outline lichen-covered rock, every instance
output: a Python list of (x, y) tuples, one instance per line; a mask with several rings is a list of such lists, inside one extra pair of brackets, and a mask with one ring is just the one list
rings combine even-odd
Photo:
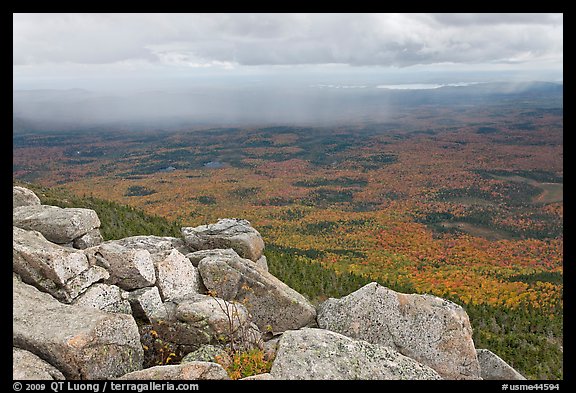
[[(213, 249), (201, 250), (186, 254), (186, 257), (190, 260), (193, 265), (197, 267), (202, 259), (209, 257), (217, 257), (223, 259), (230, 258), (234, 258), (241, 257), (231, 248), (226, 249)], [(257, 261), (253, 261), (249, 259), (245, 259), (251, 262), (257, 267), (267, 272), (268, 272), (267, 258), (263, 254)]]
[(13, 277), (13, 345), (31, 352), (44, 359), (62, 372), (66, 379), (101, 379), (114, 378), (142, 368), (143, 352), (137, 325), (131, 315), (104, 312), (94, 308), (62, 304), (48, 294), (22, 282)]
[(472, 330), (468, 316), (463, 308), (451, 302), (434, 296), (405, 294), (399, 293), (374, 283), (370, 283), (356, 291), (340, 299), (329, 299), (320, 305), (317, 318), (319, 327), (337, 332), (350, 337), (390, 347), (411, 358), (434, 369), (445, 379), (480, 379), (480, 369), (472, 337)]
[(297, 329), (315, 322), (316, 310), (305, 297), (291, 288), (271, 274), (256, 267), (252, 261), (237, 257), (231, 258), (207, 257), (200, 261), (198, 268), (204, 284), (208, 290), (213, 291), (217, 296), (230, 301), (236, 301), (243, 304), (247, 307), (253, 318), (254, 323), (263, 331), (281, 332), (290, 329)]
[(80, 251), (61, 246), (47, 241), (41, 233), (13, 227), (13, 271), (19, 274), (22, 280), (52, 295), (61, 301), (69, 303), (94, 283), (103, 279), (107, 279), (109, 275), (105, 269), (91, 264), (87, 257)]
[(42, 233), (45, 238), (50, 241), (59, 244), (66, 244), (96, 228), (99, 228), (101, 224), (99, 218), (94, 210), (81, 208), (62, 208), (54, 206), (44, 205), (35, 205), (31, 206), (23, 206), (13, 209), (13, 225), (26, 230), (34, 230)]
[(263, 347), (264, 355), (266, 359), (273, 360), (276, 356), (277, 351), (279, 346), (279, 342), (282, 335), (278, 335), (273, 337), (267, 341), (263, 342)]
[(497, 355), (486, 349), (477, 349), (478, 360), (481, 368), (481, 377), (485, 380), (525, 380), (526, 378), (513, 368)]
[(200, 261), (205, 258), (215, 256), (221, 258), (232, 258), (240, 256), (233, 249), (230, 248), (226, 249), (213, 249), (201, 250), (189, 253), (185, 255), (196, 268)]
[(222, 364), (231, 364), (231, 360), (229, 354), (221, 347), (208, 344), (207, 345), (203, 345), (195, 351), (189, 353), (181, 359), (181, 364), (195, 361), (216, 362)]
[(106, 269), (110, 275), (106, 282), (110, 284), (116, 285), (125, 290), (131, 290), (150, 286), (155, 284), (156, 280), (156, 275), (154, 266), (151, 255), (147, 250), (127, 248), (115, 242), (106, 242), (94, 247), (84, 250), (92, 264), (98, 265)]
[(103, 238), (101, 234), (99, 229), (96, 228), (89, 231), (85, 234), (73, 240), (72, 244), (73, 248), (80, 249), (85, 249), (99, 245), (103, 242)]
[(328, 330), (309, 328), (304, 328), (299, 330), (287, 331), (281, 337), (278, 350), (270, 373), (275, 379), (304, 380), (376, 380), (396, 379), (415, 380), (442, 379), (434, 370), (411, 359), (388, 347), (369, 343), (361, 340), (355, 340), (340, 334)]
[(157, 279), (156, 285), (159, 289), (163, 301), (169, 301), (174, 299), (183, 298), (191, 294), (196, 294), (202, 291), (203, 285), (198, 271), (183, 254), (175, 249), (168, 252), (157, 253), (152, 255)]
[(119, 378), (119, 380), (229, 380), (230, 378), (222, 366), (216, 363), (196, 361), (177, 365), (172, 365), (156, 366), (142, 370), (129, 373)]
[(223, 249), (232, 248), (242, 257), (256, 262), (262, 255), (264, 248), (264, 243), (259, 232), (251, 226), (250, 222), (246, 220), (231, 218), (233, 219), (220, 219), (217, 223), (193, 227), (184, 227), (181, 229), (185, 242), (191, 250), (218, 249)]
[(129, 301), (132, 311), (132, 315), (137, 318), (147, 321), (151, 321), (152, 319), (163, 320), (167, 318), (166, 310), (161, 298), (157, 287), (149, 287), (132, 291), (127, 293), (127, 300)]
[(141, 235), (124, 238), (112, 241), (110, 241), (131, 249), (144, 249), (153, 254), (160, 252), (169, 251), (176, 248), (180, 253), (186, 254), (190, 252), (190, 250), (186, 245), (183, 239), (172, 237), (164, 237), (149, 235), (145, 236)]
[(74, 300), (72, 304), (75, 305), (87, 307), (92, 307), (103, 311), (117, 313), (131, 314), (131, 307), (122, 290), (118, 287), (114, 285), (109, 285), (102, 283), (95, 283)]
[(258, 267), (267, 272), (268, 272), (267, 256), (263, 255), (255, 262)]
[(18, 186), (13, 186), (13, 208), (24, 206), (31, 206), (40, 205), (41, 202), (37, 195), (32, 191), (26, 188)]
[(13, 380), (63, 380), (65, 379), (62, 373), (53, 366), (32, 353), (23, 349), (13, 348)]
[[(167, 317), (163, 319), (152, 318), (152, 324), (162, 339), (185, 347), (194, 350), (205, 344), (215, 344), (239, 340), (240, 336), (254, 339), (248, 336), (253, 328), (250, 323), (249, 315), (245, 307), (240, 304), (228, 302), (222, 299), (206, 295), (195, 294), (163, 303), (167, 313)], [(256, 327), (256, 334), (259, 338), (259, 332)]]

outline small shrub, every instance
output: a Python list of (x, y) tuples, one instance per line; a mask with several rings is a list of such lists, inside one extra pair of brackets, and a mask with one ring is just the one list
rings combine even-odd
[(182, 358), (183, 354), (176, 344), (162, 340), (150, 324), (139, 326), (141, 342), (144, 352), (144, 358), (143, 367), (147, 368), (160, 365), (178, 364)]
[[(224, 335), (222, 340), (227, 356), (216, 356), (216, 360), (228, 373), (231, 379), (238, 379), (270, 371), (272, 364), (272, 360), (266, 358), (265, 354), (262, 348), (262, 339), (259, 331), (256, 336), (248, 324), (241, 324), (240, 315), (238, 308), (239, 303), (235, 301), (226, 301), (216, 298), (216, 291), (208, 291), (208, 294), (214, 298), (222, 311), (228, 317), (228, 330)], [(245, 285), (241, 288), (245, 290), (250, 290), (252, 289)], [(247, 306), (246, 302), (242, 302), (244, 306)]]
[(272, 366), (272, 360), (267, 360), (263, 350), (257, 349), (251, 349), (253, 350), (237, 352), (231, 356), (232, 360), (230, 364), (220, 363), (219, 357), (216, 359), (227, 371), (231, 379), (235, 380), (263, 373), (268, 373)]

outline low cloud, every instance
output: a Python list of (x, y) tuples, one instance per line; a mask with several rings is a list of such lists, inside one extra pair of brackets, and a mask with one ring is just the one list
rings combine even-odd
[(538, 61), (562, 63), (563, 54), (563, 14), (14, 14), (13, 57), (15, 66), (51, 64), (110, 64), (142, 61), (163, 66), (211, 66), (215, 67), (324, 64), (396, 66), (443, 63), (504, 63), (512, 61), (523, 63)]

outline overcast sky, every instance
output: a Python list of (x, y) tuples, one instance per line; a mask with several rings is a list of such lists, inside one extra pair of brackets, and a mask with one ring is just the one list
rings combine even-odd
[(563, 56), (563, 14), (13, 14), (13, 80), (15, 89), (120, 86), (162, 87), (164, 83), (177, 85), (183, 81), (201, 83), (238, 79), (255, 80), (268, 77), (301, 78), (308, 83), (321, 83), (326, 75), (346, 77), (379, 75), (381, 83), (393, 83), (398, 77), (404, 83), (418, 83), (423, 75), (462, 75), (469, 72), (493, 73), (503, 71), (519, 78), (561, 80)]

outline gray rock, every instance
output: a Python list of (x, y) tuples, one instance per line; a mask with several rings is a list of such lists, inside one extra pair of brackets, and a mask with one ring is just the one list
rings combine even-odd
[(109, 272), (110, 276), (106, 283), (116, 285), (125, 290), (131, 290), (150, 286), (155, 284), (156, 280), (156, 275), (154, 266), (151, 255), (147, 250), (137, 249), (129, 249), (115, 242), (106, 242), (94, 247), (84, 250), (92, 264), (98, 265), (104, 268)]
[(217, 223), (193, 227), (184, 227), (180, 229), (186, 243), (191, 250), (219, 249), (233, 248), (241, 257), (256, 261), (261, 257), (264, 249), (264, 243), (259, 232), (252, 227), (249, 221), (240, 219), (220, 219)]
[[(86, 270), (81, 273), (66, 283), (66, 288), (71, 295), (78, 294), (82, 293), (94, 283), (101, 281), (106, 280), (109, 276), (108, 272), (104, 269), (98, 266), (91, 266)], [(65, 298), (63, 301), (68, 303)], [(76, 298), (77, 296), (73, 297)]]
[(122, 290), (118, 287), (114, 285), (109, 285), (101, 283), (96, 283), (89, 288), (75, 299), (72, 304), (74, 305), (86, 307), (92, 307), (103, 311), (117, 313), (131, 314), (131, 310), (130, 303), (126, 300)]
[(527, 379), (498, 356), (489, 350), (485, 349), (477, 349), (477, 355), (481, 370), (481, 377), (485, 380), (525, 380)]
[(212, 296), (196, 294), (164, 303), (168, 317), (161, 319), (153, 318), (151, 322), (154, 328), (163, 340), (182, 345), (194, 351), (204, 344), (223, 344), (235, 340), (239, 340), (249, 333), (250, 325), (249, 315), (245, 307), (240, 304), (234, 304)]
[(174, 299), (183, 298), (191, 294), (196, 294), (202, 291), (203, 285), (198, 271), (183, 254), (174, 249), (172, 251), (153, 254), (153, 261), (156, 273), (157, 280), (156, 284), (160, 292), (163, 301), (169, 301)]
[(17, 348), (13, 348), (13, 380), (63, 380), (65, 379), (62, 373), (50, 364), (28, 351)]
[(201, 260), (198, 266), (204, 285), (217, 296), (230, 301), (234, 300), (245, 305), (251, 314), (254, 322), (262, 331), (280, 332), (290, 329), (297, 329), (314, 322), (316, 314), (316, 310), (306, 298), (269, 273), (257, 268), (253, 262), (239, 257), (231, 258), (208, 257)]
[(26, 188), (18, 186), (13, 186), (13, 208), (24, 206), (32, 206), (41, 204), (40, 200), (34, 192)]
[(265, 255), (263, 255), (256, 261), (256, 265), (263, 270), (267, 272), (268, 272), (268, 268), (267, 259)]
[(451, 302), (434, 296), (424, 295), (402, 294), (374, 283), (370, 283), (356, 291), (340, 299), (329, 299), (320, 305), (317, 318), (319, 327), (337, 332), (350, 337), (390, 347), (411, 358), (434, 369), (445, 379), (480, 379), (480, 370), (472, 337), (472, 330), (467, 313), (459, 306)]
[(267, 360), (271, 360), (275, 359), (279, 346), (279, 342), (281, 337), (281, 335), (273, 337), (272, 338), (264, 342), (263, 345), (264, 356)]
[(186, 363), (196, 361), (224, 363), (231, 363), (230, 357), (226, 351), (221, 347), (216, 346), (208, 344), (202, 346), (195, 351), (189, 353), (181, 359), (181, 363)]
[(180, 253), (186, 254), (190, 252), (190, 250), (186, 245), (183, 239), (172, 237), (163, 237), (150, 235), (146, 236), (141, 235), (139, 236), (133, 236), (112, 241), (129, 249), (144, 249), (153, 254), (165, 251), (170, 251), (173, 249), (177, 249)]
[(13, 271), (19, 274), (24, 282), (31, 284), (45, 292), (49, 293), (61, 301), (69, 303), (94, 283), (103, 279), (107, 279), (109, 275), (105, 269), (90, 264), (88, 258), (80, 251), (60, 246), (46, 240), (41, 233), (34, 231), (27, 231), (13, 226)]
[(205, 258), (214, 256), (222, 258), (231, 258), (239, 256), (233, 249), (230, 248), (226, 249), (213, 249), (201, 250), (189, 253), (185, 255), (196, 268), (200, 261)]
[[(185, 255), (191, 262), (196, 268), (200, 261), (205, 258), (210, 257), (217, 257), (222, 259), (231, 258), (235, 258), (239, 257), (238, 253), (231, 248), (226, 249), (209, 249), (196, 251)], [(255, 262), (247, 258), (247, 260), (255, 264), (255, 266), (260, 268), (267, 272), (268, 272), (267, 257), (263, 255)]]
[(137, 326), (132, 316), (123, 314), (108, 313), (92, 308), (62, 304), (51, 296), (13, 278), (13, 345), (31, 352), (45, 360), (62, 372), (66, 379), (99, 379), (114, 378), (142, 368), (143, 352)]
[(195, 361), (177, 365), (156, 366), (142, 370), (129, 373), (117, 379), (120, 380), (228, 380), (230, 379), (227, 373), (218, 363)]
[(253, 349), (258, 349), (263, 350), (263, 345), (264, 343), (262, 337), (263, 337), (262, 333), (259, 328), (255, 323), (251, 322), (247, 324), (242, 325), (236, 334), (235, 343), (235, 349), (242, 351), (249, 351)]
[(239, 379), (242, 380), (275, 380), (275, 378), (269, 373), (263, 373), (259, 374), (243, 378)]
[(77, 249), (85, 249), (99, 245), (103, 242), (103, 238), (98, 228), (96, 228), (89, 231), (85, 234), (73, 240), (72, 246)]
[(136, 318), (149, 321), (153, 319), (162, 320), (168, 317), (157, 287), (148, 287), (129, 292), (126, 295), (132, 309), (132, 315)]
[(54, 206), (42, 205), (36, 205), (34, 206), (23, 206), (13, 209), (13, 225), (28, 230), (34, 230), (42, 233), (45, 238), (50, 241), (59, 244), (65, 244), (71, 242), (75, 239), (84, 235), (93, 229), (100, 227), (100, 221), (95, 211), (90, 209), (76, 208), (62, 208)]
[(441, 378), (434, 370), (411, 359), (388, 347), (369, 343), (361, 340), (355, 340), (340, 334), (322, 329), (305, 328), (298, 330), (284, 332), (280, 340), (279, 348), (270, 373), (275, 379), (302, 380), (359, 380), (363, 379), (376, 380), (400, 379), (411, 380), (436, 380)]

